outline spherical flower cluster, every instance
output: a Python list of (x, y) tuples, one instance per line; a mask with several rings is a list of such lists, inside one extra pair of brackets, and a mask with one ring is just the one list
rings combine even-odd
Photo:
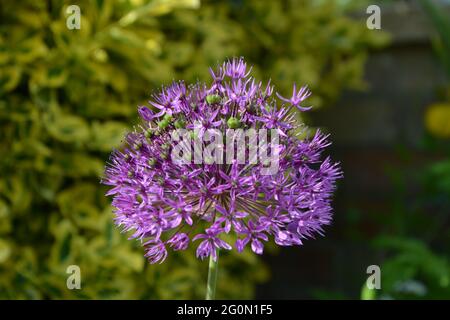
[[(295, 120), (295, 110), (305, 111), (310, 109), (301, 105), (310, 94), (306, 88), (294, 88), (290, 99), (274, 94), (270, 81), (266, 86), (252, 78), (243, 58), (227, 61), (214, 72), (211, 68), (212, 83), (208, 86), (203, 83), (187, 86), (182, 82), (176, 82), (154, 95), (149, 107), (141, 106), (138, 110), (143, 123), (126, 137), (126, 144), (122, 149), (114, 151), (107, 166), (103, 183), (112, 187), (106, 195), (113, 196), (112, 204), (115, 209), (115, 222), (125, 231), (134, 231), (131, 237), (140, 239), (146, 251), (146, 256), (151, 263), (164, 261), (170, 249), (175, 251), (187, 249), (191, 242), (197, 245), (196, 255), (201, 259), (211, 256), (216, 260), (218, 249), (231, 250), (233, 245), (240, 253), (248, 244), (256, 254), (263, 254), (264, 244), (271, 238), (280, 246), (301, 245), (303, 240), (323, 232), (322, 226), (329, 224), (332, 218), (331, 197), (335, 187), (335, 181), (342, 176), (339, 167), (328, 158), (322, 159), (321, 152), (330, 144), (325, 136), (318, 131), (311, 139), (304, 138), (306, 129)], [(171, 156), (173, 145), (171, 132), (177, 129), (190, 130), (196, 138), (208, 129), (221, 130), (226, 135), (229, 129), (259, 129), (275, 130), (279, 135), (279, 143), (275, 152), (278, 157), (278, 170), (270, 175), (261, 173), (266, 163), (247, 160), (242, 163), (234, 159), (231, 163), (176, 163)], [(233, 242), (223, 240), (222, 234), (232, 235)]]

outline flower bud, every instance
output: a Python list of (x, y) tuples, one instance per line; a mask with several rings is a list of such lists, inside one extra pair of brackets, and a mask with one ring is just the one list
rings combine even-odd
[(180, 119), (176, 121), (175, 122), (174, 124), (175, 128), (180, 129), (186, 128), (185, 127), (185, 121), (181, 119)]
[(241, 122), (235, 117), (230, 117), (227, 121), (227, 126), (232, 129), (236, 129), (240, 127), (241, 126)]
[(163, 118), (163, 120), (166, 120), (167, 122), (171, 122), (173, 118), (174, 117), (170, 114), (165, 114)]
[(170, 122), (166, 119), (164, 119), (158, 122), (158, 127), (162, 130), (166, 129), (168, 127), (169, 123)]
[(219, 103), (221, 99), (221, 97), (219, 95), (215, 94), (211, 95), (207, 95), (206, 97), (206, 100), (208, 104), (212, 104)]

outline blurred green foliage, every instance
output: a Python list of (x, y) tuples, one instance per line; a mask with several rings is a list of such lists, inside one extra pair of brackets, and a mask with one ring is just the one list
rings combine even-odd
[(435, 3), (429, 0), (419, 0), (424, 10), (432, 22), (436, 30), (437, 35), (433, 37), (432, 41), (433, 41), (434, 48), (444, 67), (446, 71), (448, 76), (450, 77), (450, 22), (445, 10), (441, 10)]
[[(447, 159), (428, 164), (417, 174), (413, 177), (405, 177), (407, 173), (397, 169), (391, 172), (396, 190), (393, 196), (392, 208), (388, 215), (380, 215), (380, 223), (382, 227), (377, 237), (372, 241), (374, 253), (382, 256), (381, 272), (382, 280), (382, 291), (371, 290), (371, 299), (447, 299), (450, 294), (450, 262), (449, 258), (450, 246), (450, 233), (448, 232), (450, 199), (450, 154), (446, 152)], [(411, 202), (406, 186), (411, 183), (419, 186), (420, 190)], [(439, 143), (440, 148), (449, 150), (449, 143)], [(432, 143), (427, 142), (426, 151), (432, 152)], [(369, 292), (363, 285), (362, 298)]]
[[(153, 89), (175, 78), (184, 78), (189, 81), (207, 78), (207, 67), (233, 55), (245, 55), (255, 66), (255, 71), (264, 78), (270, 77), (287, 92), (292, 82), (310, 84), (316, 95), (315, 105), (334, 97), (344, 88), (361, 88), (363, 83), (361, 78), (368, 48), (379, 46), (387, 41), (383, 34), (369, 32), (363, 24), (346, 18), (343, 11), (331, 1), (318, 5), (313, 1), (206, 1), (201, 5), (195, 0), (165, 0), (77, 1), (82, 14), (80, 31), (66, 28), (66, 9), (70, 2), (57, 0), (39, 1), (26, 0), (20, 2), (4, 1), (0, 5), (0, 298), (62, 299), (71, 298), (142, 298), (147, 299), (170, 298), (200, 298), (204, 296), (207, 265), (195, 259), (193, 250), (183, 255), (173, 255), (162, 265), (151, 266), (145, 262), (142, 248), (134, 241), (129, 241), (114, 227), (109, 199), (104, 196), (105, 189), (98, 183), (110, 150), (120, 145), (123, 135), (136, 119), (136, 106), (146, 100)], [(267, 271), (255, 255), (247, 252), (241, 254), (227, 253), (221, 257), (218, 298), (250, 298), (253, 294), (254, 284), (267, 278)], [(66, 268), (73, 263), (81, 268), (81, 290), (68, 290), (66, 286)]]
[(202, 1), (201, 11), (175, 11), (162, 21), (162, 28), (168, 36), (163, 56), (170, 66), (176, 61), (174, 67), (178, 78), (193, 81), (197, 79), (210, 79), (206, 65), (215, 65), (226, 57), (237, 56), (245, 56), (247, 61), (254, 66), (253, 70), (257, 78), (271, 80), (283, 94), (290, 94), (294, 82), (302, 85), (306, 84), (312, 89), (313, 95), (309, 102), (316, 107), (323, 105), (336, 97), (344, 88), (361, 89), (366, 87), (362, 80), (365, 62), (370, 48), (375, 49), (385, 46), (389, 39), (388, 34), (381, 32), (374, 32), (366, 28), (365, 16), (358, 21), (345, 17), (345, 13), (338, 1), (286, 0), (279, 1), (265, 0), (252, 0), (212, 1)]

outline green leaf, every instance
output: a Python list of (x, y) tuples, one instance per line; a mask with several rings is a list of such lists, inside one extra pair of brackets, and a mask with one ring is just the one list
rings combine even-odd
[(118, 147), (123, 140), (123, 138), (127, 130), (127, 126), (122, 123), (113, 121), (109, 121), (105, 123), (93, 122), (91, 129), (92, 138), (89, 146), (91, 149), (103, 151), (109, 151), (113, 149)]
[(50, 115), (45, 118), (45, 122), (47, 130), (51, 136), (57, 140), (64, 142), (68, 142), (72, 143), (81, 144), (89, 140), (90, 132), (88, 124), (83, 118), (69, 114), (59, 113), (54, 115)]

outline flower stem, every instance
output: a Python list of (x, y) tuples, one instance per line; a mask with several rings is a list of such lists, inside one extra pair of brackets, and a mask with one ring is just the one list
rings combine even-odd
[(208, 277), (206, 295), (206, 300), (214, 300), (215, 298), (216, 287), (218, 268), (219, 250), (217, 250), (217, 258), (215, 262), (211, 254), (209, 260), (209, 262)]

